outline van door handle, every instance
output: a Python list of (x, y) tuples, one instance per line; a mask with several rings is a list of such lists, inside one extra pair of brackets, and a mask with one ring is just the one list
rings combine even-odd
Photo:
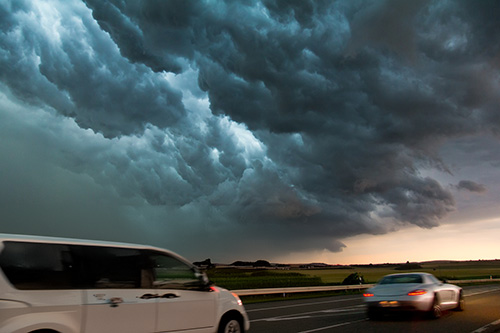
[(176, 294), (172, 293), (167, 293), (163, 295), (162, 294), (161, 298), (179, 298), (180, 296)]
[(157, 298), (161, 297), (157, 294), (153, 294), (147, 293), (143, 295), (137, 298), (145, 299), (150, 299)]
[(123, 303), (123, 298), (119, 297), (113, 297), (109, 299), (108, 302), (109, 303), (111, 307), (116, 307), (119, 305), (117, 304)]

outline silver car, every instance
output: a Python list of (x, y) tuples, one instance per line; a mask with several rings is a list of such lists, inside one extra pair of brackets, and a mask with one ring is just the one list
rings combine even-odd
[(367, 314), (370, 319), (376, 319), (385, 314), (407, 311), (408, 312), (421, 312), (426, 313), (433, 318), (439, 318), (444, 310), (452, 309), (460, 311), (464, 311), (465, 305), (462, 288), (455, 285), (444, 283), (431, 274), (425, 273), (402, 273), (388, 275), (384, 277), (373, 287), (367, 290), (364, 294), (364, 298), (367, 308)]

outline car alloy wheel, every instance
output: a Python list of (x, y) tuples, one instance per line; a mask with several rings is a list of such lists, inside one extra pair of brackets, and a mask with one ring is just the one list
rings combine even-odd
[(235, 319), (230, 319), (224, 326), (224, 328), (223, 333), (240, 333), (242, 332), (239, 321)]
[(431, 313), (430, 313), (432, 318), (436, 319), (440, 318), (442, 314), (442, 310), (438, 299), (437, 296), (434, 299), (434, 301), (431, 309)]

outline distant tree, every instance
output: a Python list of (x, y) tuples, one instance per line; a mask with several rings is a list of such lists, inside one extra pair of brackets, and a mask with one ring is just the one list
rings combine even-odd
[(272, 267), (272, 266), (268, 261), (264, 260), (258, 260), (254, 262), (244, 261), (236, 261), (231, 264), (232, 266), (236, 266), (253, 267)]
[(363, 276), (356, 272), (351, 274), (344, 279), (342, 283), (344, 285), (349, 285), (364, 284), (365, 282)]
[(397, 270), (413, 270), (420, 269), (423, 267), (418, 263), (410, 263), (408, 260), (406, 263), (399, 266), (394, 269)]
[(270, 267), (272, 266), (268, 261), (264, 260), (258, 260), (252, 265), (255, 267)]
[(212, 263), (210, 258), (208, 258), (203, 261), (199, 262), (194, 262), (193, 264), (199, 267), (206, 267), (208, 269), (212, 268), (215, 266)]
[(241, 261), (236, 261), (232, 263), (231, 266), (253, 266), (254, 263), (253, 262)]

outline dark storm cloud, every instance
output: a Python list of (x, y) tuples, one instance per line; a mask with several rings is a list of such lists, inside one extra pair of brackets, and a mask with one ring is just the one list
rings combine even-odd
[(117, 47), (106, 38), (91, 19), (86, 9), (82, 4), (62, 3), (55, 12), (49, 3), (32, 3), (28, 1), (21, 1), (14, 4), (6, 3), (2, 5), (3, 17), (10, 10), (9, 20), (2, 27), (1, 45), (4, 52), (0, 60), (2, 68), (1, 79), (15, 92), (26, 100), (38, 104), (51, 106), (62, 114), (74, 117), (83, 128), (91, 128), (108, 136), (141, 132), (146, 123), (152, 123), (164, 127), (174, 124), (184, 113), (180, 92), (170, 87), (167, 82), (152, 79), (147, 68), (139, 65), (133, 65), (126, 59), (119, 56)]
[[(100, 140), (71, 140), (73, 149), (52, 144), (62, 152), (53, 163), (114, 189), (122, 198), (142, 198), (150, 206), (165, 208), (167, 230), (188, 234), (192, 224), (206, 231), (199, 238), (221, 249), (220, 239), (241, 234), (247, 247), (272, 240), (276, 251), (314, 248), (341, 249), (341, 238), (362, 233), (381, 234), (410, 223), (430, 229), (455, 208), (453, 194), (436, 180), (421, 173), (428, 168), (451, 172), (439, 155), (439, 147), (450, 139), (499, 130), (499, 44), (493, 39), (500, 31), (500, 24), (494, 14), (497, 2), (389, 1), (114, 1), (78, 1), (50, 3), (23, 1), (0, 4), (0, 78), (18, 102), (71, 118), (83, 129), (88, 129)], [(461, 182), (457, 187), (478, 191), (474, 184)], [(49, 130), (66, 137), (69, 133), (58, 127)]]
[(462, 190), (466, 190), (472, 192), (482, 193), (486, 192), (486, 188), (483, 184), (479, 184), (475, 182), (468, 180), (461, 180), (456, 186), (457, 189)]

